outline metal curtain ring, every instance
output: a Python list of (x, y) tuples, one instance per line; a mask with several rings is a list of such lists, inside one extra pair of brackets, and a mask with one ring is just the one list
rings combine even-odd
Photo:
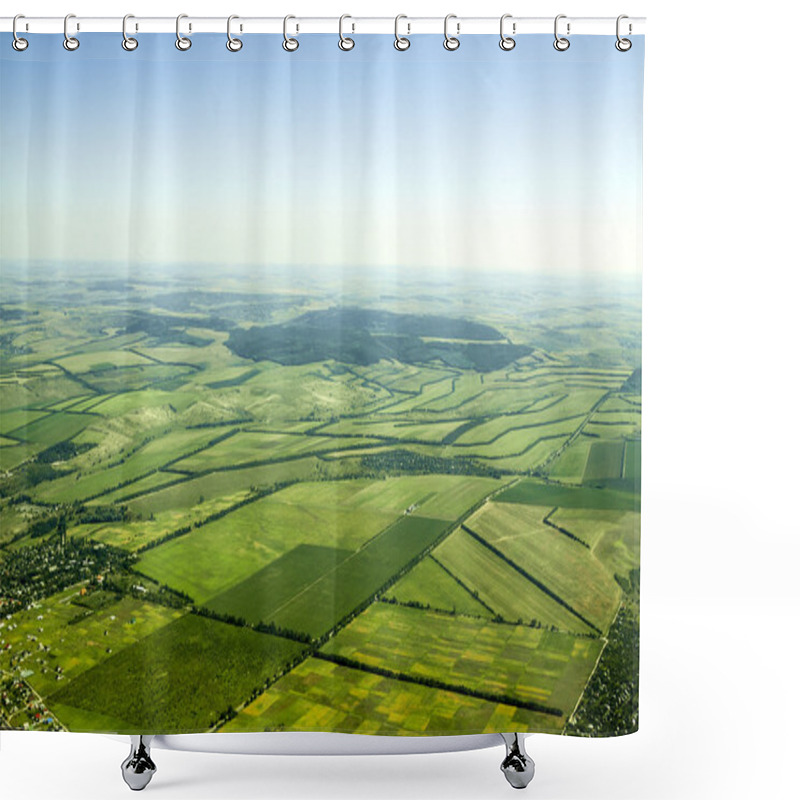
[(182, 19), (188, 18), (188, 14), (179, 14), (176, 19), (176, 40), (175, 44), (176, 48), (182, 51), (188, 50), (192, 45), (191, 39), (182, 35), (180, 31), (180, 23)]
[[(516, 44), (515, 39), (510, 36), (506, 36), (504, 32), (504, 24), (506, 19), (512, 19), (512, 14), (503, 14), (500, 19), (500, 38), (499, 47), (505, 51), (513, 50)], [(512, 29), (515, 33), (515, 24)]]
[[(566, 51), (570, 46), (570, 41), (565, 37), (559, 36), (558, 27), (559, 20), (568, 18), (565, 14), (560, 14), (555, 17), (554, 26), (554, 34), (555, 38), (554, 45), (555, 49), (561, 52)], [(570, 24), (568, 21), (567, 26), (567, 36), (570, 32)]]
[(14, 16), (12, 24), (12, 35), (13, 33), (12, 46), (16, 51), (21, 52), (27, 49), (29, 42), (24, 38), (18, 36), (17, 31), (17, 20), (26, 18), (20, 14), (15, 16)]
[[(460, 45), (460, 42), (457, 36), (450, 36), (448, 32), (448, 24), (450, 19), (457, 19), (457, 15), (453, 14), (448, 14), (444, 20), (444, 40), (443, 45), (448, 51), (456, 51)], [(460, 24), (457, 24), (457, 35), (460, 27)]]
[(282, 44), (283, 49), (289, 52), (293, 52), (299, 48), (299, 40), (288, 36), (288, 21), (297, 18), (292, 15), (288, 15), (284, 17), (283, 28), (283, 36), (284, 40)]
[(227, 26), (227, 39), (226, 46), (229, 51), (233, 52), (237, 52), (242, 49), (243, 45), (242, 40), (232, 36), (231, 31), (231, 21), (240, 18), (236, 15), (232, 15), (228, 17)]
[[(400, 19), (407, 19), (407, 16), (400, 14), (395, 19), (395, 36), (394, 47), (399, 51), (403, 51), (408, 50), (411, 44), (410, 39), (405, 37), (400, 37), (399, 32), (399, 23)], [(410, 24), (407, 22), (408, 33), (410, 34)]]
[(341, 50), (345, 51), (349, 51), (353, 49), (355, 45), (353, 38), (345, 37), (343, 33), (343, 24), (345, 19), (352, 19), (351, 15), (345, 14), (339, 18), (339, 40), (338, 45)]
[[(632, 43), (630, 39), (620, 37), (620, 24), (623, 19), (629, 19), (628, 15), (621, 15), (617, 18), (616, 25), (616, 39), (615, 46), (618, 51), (622, 52), (626, 52), (631, 49)], [(632, 29), (629, 23), (629, 34)]]
[(127, 20), (135, 18), (133, 14), (128, 14), (123, 17), (122, 26), (122, 41), (121, 46), (127, 51), (133, 51), (137, 49), (139, 43), (137, 39), (127, 35)]
[(64, 37), (63, 46), (66, 50), (71, 51), (77, 50), (80, 44), (79, 40), (75, 37), (71, 37), (68, 32), (68, 21), (72, 18), (76, 18), (76, 14), (67, 14), (64, 19)]

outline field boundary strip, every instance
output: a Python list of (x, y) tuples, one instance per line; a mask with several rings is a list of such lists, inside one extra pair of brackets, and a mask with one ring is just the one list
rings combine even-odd
[(461, 528), (468, 534), (514, 569), (530, 582), (566, 609), (600, 636), (602, 631), (543, 583), (531, 575), (525, 570), (510, 559), (498, 549), (466, 525), (462, 523)]
[(556, 524), (550, 520), (550, 517), (557, 511), (559, 507), (555, 506), (543, 517), (542, 522), (562, 534), (573, 540), (587, 549), (591, 551), (591, 547), (584, 541), (576, 535), (564, 528)]
[(487, 609), (494, 617), (501, 618), (500, 615), (485, 602), (474, 589), (470, 589), (461, 579), (450, 570), (438, 559), (431, 552), (430, 557), (436, 564), (444, 570), (447, 575), (448, 575), (481, 605)]

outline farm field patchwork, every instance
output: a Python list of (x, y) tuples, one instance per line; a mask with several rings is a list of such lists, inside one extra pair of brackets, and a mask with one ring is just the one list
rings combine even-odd
[(88, 350), (84, 349), (84, 353), (60, 357), (54, 362), (67, 371), (74, 373), (95, 373), (122, 367), (139, 366), (152, 363), (147, 359), (130, 350), (118, 348), (99, 351)]
[(346, 557), (331, 570), (321, 575), (316, 581), (305, 587), (275, 612), (271, 621), (281, 628), (300, 632), (315, 638), (327, 633), (346, 616), (371, 600), (389, 581), (433, 543), (448, 528), (445, 521), (408, 516), (401, 518), (356, 552)]
[[(135, 279), (72, 265), (65, 274), (11, 269), (0, 319), (0, 691), (14, 680), (43, 698), (9, 710), (0, 703), (0, 724), (79, 730), (333, 730), (396, 734), (564, 729), (608, 638), (614, 660), (628, 651), (638, 581), (641, 406), (638, 295), (605, 284), (577, 304), (570, 284), (507, 276), (477, 290), (410, 276), (372, 293), (374, 273), (345, 298), (341, 284), (313, 270), (300, 293), (283, 285), (279, 269), (274, 287), (232, 266), (223, 283), (199, 271), (169, 277), (143, 266)], [(617, 695), (597, 679), (579, 724), (602, 724)]]
[[(303, 656), (304, 646), (299, 643), (189, 614), (181, 618), (82, 674), (50, 698), (53, 703), (96, 712), (126, 723), (126, 728), (114, 732), (133, 733), (203, 732), (211, 728), (230, 706), (237, 706), (246, 701), (253, 692)], [(203, 703), (196, 702), (198, 695), (203, 697)], [(146, 695), (142, 694), (142, 686), (147, 686)]]
[[(490, 421), (472, 428), (456, 440), (459, 445), (492, 443), (508, 431), (546, 426), (550, 424), (567, 420), (579, 420), (585, 417), (602, 396), (603, 392), (583, 391), (558, 396), (535, 410), (519, 414), (506, 414), (496, 417)], [(578, 427), (576, 422), (571, 428)]]
[(14, 437), (30, 442), (49, 445), (72, 438), (90, 424), (93, 420), (91, 416), (64, 411), (45, 415), (33, 420), (11, 432)]
[(565, 716), (570, 714), (601, 651), (602, 643), (597, 640), (522, 626), (508, 625), (474, 619), (462, 619), (455, 626), (450, 615), (386, 604), (375, 604), (351, 623), (322, 648), (322, 652), (345, 657), (368, 667), (375, 667), (418, 678), (431, 678), (489, 695), (508, 695), (524, 702), (538, 703)]
[(622, 423), (606, 423), (593, 419), (584, 426), (583, 431), (586, 435), (601, 438), (635, 438), (641, 436), (641, 424), (638, 422)]
[(116, 417), (149, 408), (171, 407), (177, 412), (185, 410), (197, 399), (194, 393), (185, 391), (173, 391), (152, 387), (147, 387), (139, 390), (99, 395), (97, 401), (86, 404), (86, 409), (96, 414), (109, 417)]
[(96, 502), (109, 503), (122, 502), (135, 513), (145, 517), (151, 514), (190, 509), (196, 504), (211, 498), (223, 497), (252, 489), (260, 490), (275, 487), (281, 483), (313, 478), (325, 474), (325, 467), (315, 458), (311, 457), (278, 464), (266, 464), (238, 469), (223, 470), (194, 477), (169, 470), (156, 472), (101, 496)]
[(345, 480), (320, 483), (299, 483), (283, 490), (272, 497), (274, 501), (305, 507), (317, 506), (354, 508), (398, 515), (408, 511), (428, 517), (449, 520), (457, 519), (487, 495), (502, 488), (504, 482), (497, 479), (469, 476), (426, 475), (419, 476), (390, 477), (378, 481), (366, 479)]
[(380, 444), (382, 440), (359, 437), (344, 440), (331, 437), (295, 434), (248, 432), (240, 432), (200, 454), (186, 458), (174, 464), (174, 469), (190, 472), (207, 472), (228, 466), (233, 463), (240, 464), (285, 460), (316, 453), (322, 453), (335, 449), (354, 448), (368, 444)]
[(522, 480), (499, 493), (495, 498), (497, 502), (516, 503), (545, 506), (559, 506), (569, 508), (609, 509), (624, 510), (639, 510), (639, 496), (633, 493), (602, 488), (577, 487), (546, 483), (534, 480)]
[(268, 496), (246, 505), (218, 519), (142, 553), (137, 568), (145, 574), (173, 588), (186, 593), (198, 603), (202, 603), (232, 587), (300, 543), (353, 550), (395, 521), (395, 516), (357, 509), (335, 508), (304, 508), (274, 501), (273, 497)]
[(424, 559), (390, 589), (386, 594), (387, 598), (405, 604), (414, 603), (440, 610), (451, 610), (455, 613), (477, 616), (494, 617), (492, 610), (478, 599), (437, 561), (432, 556)]
[(186, 531), (192, 527), (197, 528), (208, 520), (223, 515), (229, 510), (249, 501), (252, 496), (249, 490), (242, 490), (236, 493), (208, 498), (197, 497), (196, 502), (186, 507), (174, 509), (164, 509), (148, 511), (145, 505), (143, 511), (139, 511), (144, 504), (139, 504), (134, 508), (132, 502), (126, 506), (132, 511), (140, 514), (141, 519), (122, 519), (118, 521), (102, 522), (95, 525), (94, 531), (90, 534), (92, 539), (119, 548), (130, 551), (136, 551), (154, 544), (180, 530)]
[(31, 424), (40, 418), (47, 415), (46, 411), (39, 410), (31, 408), (20, 408), (22, 409), (4, 410), (0, 417), (0, 434), (4, 435), (13, 432), (17, 429), (22, 428)]
[(251, 624), (272, 622), (283, 607), (329, 573), (333, 572), (348, 557), (354, 554), (350, 551), (311, 545), (298, 545), (283, 556), (279, 557), (257, 572), (226, 591), (205, 602), (205, 607), (220, 614), (240, 618)]
[[(108, 594), (96, 609), (79, 604), (82, 600), (78, 590), (73, 588), (55, 595), (36, 607), (19, 613), (0, 630), (0, 640), (6, 642), (0, 649), (0, 671), (11, 672), (15, 669), (22, 669), (29, 674), (26, 679), (42, 696), (48, 696), (69, 681), (166, 625), (180, 617), (183, 612), (127, 597), (117, 600), (113, 594)], [(48, 645), (46, 652), (39, 649), (39, 642)]]
[(620, 598), (620, 590), (613, 578), (593, 555), (591, 550), (542, 521), (549, 511), (545, 508), (527, 505), (503, 503), (488, 503), (465, 522), (464, 529), (475, 533), (497, 550), (510, 562), (519, 567), (570, 608), (600, 631), (605, 632), (613, 620)]
[(318, 428), (316, 432), (332, 436), (363, 437), (381, 437), (394, 440), (408, 440), (437, 443), (442, 441), (450, 434), (463, 424), (463, 420), (421, 422), (402, 419), (383, 422), (377, 422), (372, 419), (358, 420), (345, 420)]
[(535, 623), (560, 630), (581, 633), (590, 632), (590, 626), (517, 571), (509, 564), (473, 538), (462, 528), (453, 533), (438, 547), (433, 551), (433, 555), (450, 573), (456, 577), (473, 592), (500, 618), (510, 622)]
[(38, 486), (35, 491), (37, 499), (47, 502), (65, 502), (90, 499), (134, 481), (180, 457), (182, 452), (189, 452), (203, 448), (221, 434), (211, 429), (179, 430), (167, 433), (137, 450), (121, 463), (97, 471), (88, 476), (83, 475), (79, 472), (66, 475)]
[(0, 469), (4, 471), (13, 470), (36, 455), (40, 451), (45, 449), (45, 445), (24, 443), (7, 446), (0, 448)]
[(594, 552), (599, 542), (608, 537), (612, 538), (624, 535), (627, 530), (638, 530), (640, 516), (638, 512), (618, 510), (609, 510), (570, 508), (557, 508), (549, 517), (550, 521), (573, 534), (589, 545)]
[(220, 729), (224, 732), (304, 731), (337, 731), (351, 733), (409, 735), (502, 732), (518, 728), (556, 732), (560, 721), (557, 717), (447, 691), (385, 677), (316, 658), (309, 658), (278, 681)]

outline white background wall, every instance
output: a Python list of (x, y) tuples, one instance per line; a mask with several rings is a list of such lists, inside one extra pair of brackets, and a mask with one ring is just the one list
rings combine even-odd
[[(797, 345), (798, 339), (798, 149), (796, 40), (800, 29), (798, 4), (721, 2), (572, 0), (566, 4), (482, 0), (391, 2), (384, 0), (350, 0), (345, 4), (307, 0), (281, 4), (223, 0), (186, 2), (87, 0), (75, 4), (30, 0), (4, 7), (2, 14), (161, 15), (359, 15), (530, 15), (615, 16), (620, 13), (648, 16), (645, 113), (645, 375), (641, 730), (636, 736), (606, 741), (536, 736), (529, 743), (539, 769), (528, 794), (543, 800), (634, 800), (761, 797), (776, 800), (797, 796), (796, 759), (800, 713), (797, 694), (800, 561), (798, 495)], [(159, 772), (147, 792), (162, 798), (423, 798), (494, 798), (512, 793), (499, 772), (500, 750), (437, 756), (330, 758), (268, 758), (156, 753)], [(127, 747), (102, 736), (4, 733), (0, 755), (0, 796), (4, 799), (126, 797), (118, 769)]]

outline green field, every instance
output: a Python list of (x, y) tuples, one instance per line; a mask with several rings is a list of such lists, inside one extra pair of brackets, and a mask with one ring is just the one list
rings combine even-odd
[(179, 458), (182, 452), (187, 452), (202, 448), (215, 438), (219, 436), (219, 432), (209, 429), (199, 430), (180, 430), (169, 432), (137, 449), (120, 463), (96, 471), (87, 476), (80, 472), (68, 475), (41, 485), (36, 490), (37, 499), (47, 502), (67, 502), (75, 500), (92, 498), (132, 482)]
[(636, 440), (628, 440), (625, 444), (624, 467), (623, 476), (625, 480), (633, 481), (638, 486), (641, 481), (641, 439)]
[(87, 373), (92, 372), (96, 373), (123, 367), (140, 366), (152, 363), (147, 359), (129, 350), (116, 348), (94, 352), (90, 350), (80, 354), (62, 357), (56, 361), (63, 369), (73, 373)]
[(311, 584), (305, 585), (294, 597), (274, 612), (272, 619), (279, 627), (304, 633), (316, 638), (328, 632), (346, 616), (375, 596), (396, 574), (414, 560), (443, 533), (448, 524), (443, 521), (411, 516), (400, 519), (363, 547), (337, 564), (335, 568), (323, 574)]
[(422, 476), (391, 477), (378, 481), (365, 479), (336, 481), (321, 484), (301, 483), (290, 487), (275, 495), (274, 500), (306, 508), (311, 507), (351, 508), (399, 515), (410, 509), (423, 516), (454, 521), (487, 495), (503, 487), (503, 482), (495, 479), (468, 476), (426, 475)]
[(168, 733), (202, 732), (208, 730), (229, 706), (236, 706), (247, 700), (251, 693), (303, 655), (304, 647), (298, 643), (192, 615), (187, 615), (86, 672), (52, 695), (52, 703), (99, 713), (125, 724), (125, 728), (108, 731), (119, 733)]
[(47, 412), (30, 408), (21, 408), (23, 409), (7, 410), (5, 408), (0, 416), (0, 434), (6, 434), (11, 433), (18, 429), (26, 427), (42, 417), (47, 415)]
[(150, 387), (116, 394), (114, 393), (101, 396), (86, 407), (94, 413), (109, 417), (118, 417), (145, 409), (171, 407), (180, 412), (189, 407), (197, 399), (192, 391), (171, 391)]
[(403, 604), (416, 603), (436, 609), (474, 616), (495, 616), (490, 609), (473, 596), (466, 587), (462, 585), (438, 562), (432, 558), (425, 558), (388, 591), (386, 596)]
[(593, 437), (604, 438), (620, 438), (627, 437), (632, 438), (641, 436), (641, 425), (639, 421), (632, 421), (628, 424), (623, 422), (610, 424), (599, 421), (596, 418), (586, 424), (582, 431), (586, 434)]
[[(520, 429), (540, 427), (567, 420), (579, 420), (585, 417), (595, 403), (603, 396), (603, 392), (591, 391), (579, 391), (568, 395), (561, 395), (538, 409), (527, 413), (501, 415), (488, 422), (470, 429), (457, 440), (459, 445), (483, 444), (495, 441), (507, 432)], [(570, 427), (577, 428), (577, 422)]]
[(463, 420), (421, 422), (410, 422), (406, 419), (378, 422), (368, 418), (342, 421), (320, 428), (318, 432), (333, 436), (362, 436), (384, 437), (388, 439), (407, 440), (436, 443), (440, 442), (449, 434), (457, 429), (463, 424)]
[(478, 542), (461, 528), (450, 536), (433, 553), (435, 558), (491, 608), (495, 615), (509, 622), (535, 623), (561, 630), (582, 633), (588, 633), (591, 627), (500, 558)]
[(592, 444), (590, 440), (581, 437), (566, 448), (554, 461), (549, 470), (549, 477), (561, 482), (574, 483), (582, 483), (586, 464)]
[(198, 603), (202, 603), (230, 588), (299, 544), (307, 544), (353, 550), (395, 521), (395, 515), (376, 513), (370, 510), (339, 508), (318, 508), (308, 509), (276, 501), (275, 495), (255, 501), (219, 519), (143, 553), (137, 566), (142, 572), (171, 587), (187, 593)]
[(572, 508), (558, 508), (549, 516), (552, 522), (572, 533), (586, 543), (594, 550), (599, 542), (605, 537), (618, 535), (627, 528), (638, 528), (640, 516), (638, 512), (615, 510), (607, 510)]
[(588, 482), (595, 480), (618, 479), (622, 477), (623, 462), (625, 449), (625, 441), (601, 441), (592, 443), (584, 472), (583, 479)]
[(193, 478), (184, 474), (171, 471), (157, 472), (102, 496), (102, 502), (124, 502), (133, 512), (145, 515), (186, 510), (209, 498), (230, 496), (254, 488), (263, 489), (276, 486), (280, 482), (313, 478), (321, 473), (319, 462), (312, 457), (279, 464), (266, 464), (255, 467), (219, 471)]
[(560, 600), (601, 631), (606, 631), (613, 619), (620, 600), (620, 590), (613, 577), (595, 557), (590, 550), (542, 521), (549, 509), (528, 505), (490, 502), (464, 523), (500, 552), (509, 561), (518, 566)]
[[(144, 503), (134, 506), (132, 502), (127, 507), (140, 515), (141, 519), (96, 523), (90, 534), (93, 540), (130, 551), (136, 551), (160, 541), (178, 531), (192, 527), (197, 528), (214, 516), (223, 515), (240, 504), (248, 502), (253, 496), (247, 489), (232, 494), (208, 498), (196, 497), (194, 503), (182, 508), (153, 511), (148, 511)], [(75, 535), (71, 529), (70, 534)]]
[(0, 449), (0, 467), (3, 471), (12, 470), (16, 468), (45, 448), (44, 445), (38, 444), (21, 443), (17, 445), (5, 446)]
[(199, 454), (179, 461), (174, 465), (176, 470), (191, 472), (204, 472), (226, 467), (232, 464), (247, 464), (263, 462), (288, 460), (310, 454), (323, 453), (346, 447), (357, 447), (373, 443), (380, 443), (379, 439), (355, 438), (345, 440), (324, 436), (314, 436), (299, 434), (244, 432), (235, 435)]
[(499, 502), (547, 506), (559, 506), (569, 508), (612, 509), (621, 510), (639, 510), (639, 498), (636, 494), (615, 490), (584, 487), (580, 488), (555, 484), (548, 484), (533, 480), (523, 480), (501, 492), (495, 499)]
[(56, 412), (34, 420), (12, 431), (14, 437), (30, 442), (48, 445), (71, 438), (88, 426), (93, 420), (92, 416), (68, 412)]
[(299, 545), (232, 588), (212, 598), (205, 603), (206, 607), (219, 614), (241, 618), (251, 624), (274, 621), (281, 609), (337, 568), (351, 555), (352, 551), (309, 545)]

